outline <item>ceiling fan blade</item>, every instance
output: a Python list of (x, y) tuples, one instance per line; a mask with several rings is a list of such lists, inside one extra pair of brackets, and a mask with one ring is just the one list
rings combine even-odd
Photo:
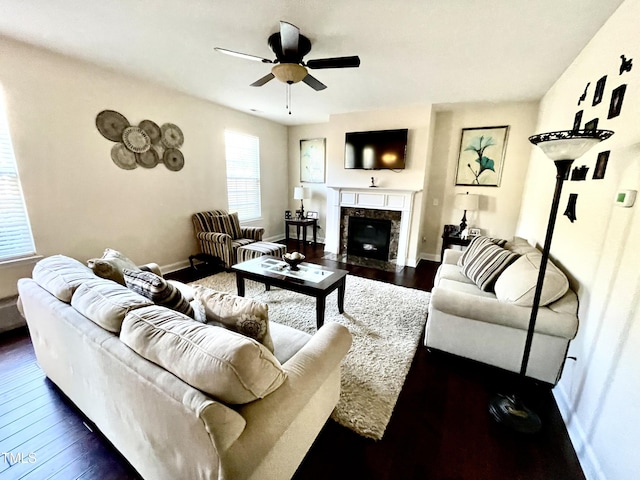
[(271, 73), (270, 73), (251, 84), (250, 86), (257, 87), (259, 87), (265, 84), (274, 78), (275, 78), (273, 74)]
[(237, 52), (222, 48), (218, 47), (214, 47), (214, 50), (218, 51), (218, 52), (233, 56), (240, 58), (256, 61), (259, 61), (263, 63), (274, 63), (271, 60), (264, 58), (252, 55)]
[(343, 68), (348, 68), (359, 67), (360, 63), (360, 60), (358, 56), (349, 56), (345, 57), (328, 58), (311, 60), (306, 62), (306, 66), (311, 69)]
[(282, 51), (285, 57), (292, 55), (296, 55), (298, 51), (299, 37), (300, 33), (298, 27), (287, 22), (281, 21), (280, 24), (280, 35), (281, 41)]
[(325, 85), (310, 74), (307, 74), (307, 75), (302, 81), (317, 91), (323, 90), (327, 88), (327, 86)]

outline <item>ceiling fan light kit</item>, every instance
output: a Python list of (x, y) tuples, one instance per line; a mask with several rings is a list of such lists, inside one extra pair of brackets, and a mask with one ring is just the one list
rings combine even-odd
[(308, 74), (307, 69), (301, 65), (292, 63), (282, 63), (275, 65), (272, 69), (272, 73), (276, 78), (282, 82), (289, 84), (297, 83), (303, 80)]
[(260, 87), (275, 78), (287, 84), (287, 105), (290, 115), (290, 86), (301, 81), (317, 91), (323, 90), (328, 87), (308, 73), (307, 69), (352, 68), (360, 67), (360, 60), (358, 56), (336, 57), (330, 58), (314, 59), (305, 63), (302, 58), (311, 51), (311, 43), (309, 39), (300, 33), (298, 27), (287, 22), (280, 21), (280, 31), (270, 35), (267, 43), (276, 56), (276, 60), (271, 60), (257, 56), (238, 52), (218, 47), (214, 47), (217, 52), (245, 59), (274, 64), (270, 73), (255, 81), (249, 86)]

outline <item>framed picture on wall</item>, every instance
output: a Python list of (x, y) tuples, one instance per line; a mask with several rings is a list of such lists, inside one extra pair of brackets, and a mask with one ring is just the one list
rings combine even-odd
[(301, 182), (314, 183), (324, 183), (325, 179), (325, 137), (316, 139), (300, 140), (300, 178)]
[(501, 178), (508, 135), (509, 126), (496, 126), (492, 127), (470, 128), (462, 129), (456, 176), (456, 185), (471, 186), (500, 186)]

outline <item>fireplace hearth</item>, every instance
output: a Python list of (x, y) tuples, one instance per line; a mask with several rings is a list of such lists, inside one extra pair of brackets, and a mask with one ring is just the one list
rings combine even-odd
[(385, 261), (389, 261), (389, 252), (392, 220), (352, 216), (349, 219), (348, 226), (347, 255), (356, 255), (362, 257)]

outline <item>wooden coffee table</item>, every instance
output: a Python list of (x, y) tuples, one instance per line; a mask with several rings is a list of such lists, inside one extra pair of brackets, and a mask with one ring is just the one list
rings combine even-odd
[(289, 267), (280, 258), (269, 256), (263, 256), (239, 264), (233, 265), (232, 269), (236, 274), (238, 296), (245, 296), (245, 279), (253, 280), (265, 284), (267, 290), (272, 286), (311, 296), (316, 298), (316, 318), (317, 328), (322, 327), (324, 320), (326, 297), (333, 291), (338, 289), (338, 309), (340, 313), (344, 313), (345, 279), (348, 272), (344, 270), (330, 269), (319, 265), (308, 263), (300, 263), (300, 272), (292, 272)]

